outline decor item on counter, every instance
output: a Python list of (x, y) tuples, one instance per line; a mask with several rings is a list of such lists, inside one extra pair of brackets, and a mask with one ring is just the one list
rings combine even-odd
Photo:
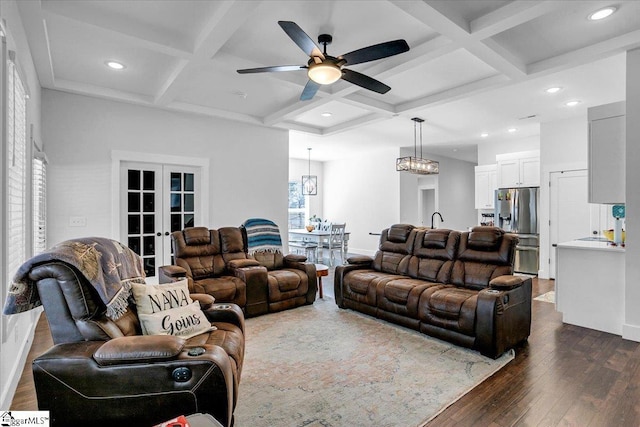
[[(416, 174), (424, 175), (439, 174), (439, 162), (433, 160), (422, 158), (422, 124), (425, 120), (414, 116), (411, 120), (414, 121), (414, 156), (402, 157), (396, 159), (396, 171), (405, 171)], [(417, 141), (418, 125), (419, 127), (420, 149), (420, 157), (417, 156)]]
[(626, 240), (622, 236), (623, 231), (622, 230), (622, 223), (621, 219), (625, 218), (626, 214), (625, 209), (625, 205), (614, 205), (612, 208), (612, 215), (615, 219), (614, 226), (613, 243), (618, 244), (622, 244)]
[[(609, 242), (614, 243), (614, 229), (609, 229), (607, 230), (603, 230), (602, 233), (603, 235)], [(623, 245), (626, 241), (626, 232), (625, 230), (621, 230), (621, 242)]]
[(302, 195), (317, 195), (317, 176), (311, 175), (310, 160), (310, 155), (312, 148), (308, 148), (308, 175), (302, 175)]
[(359, 425), (382, 426), (421, 426), (459, 398), (512, 360), (514, 352), (508, 352), (496, 360), (483, 357), (477, 352), (426, 336), (418, 332), (377, 320), (356, 312), (340, 310), (326, 294), (323, 299), (316, 300), (315, 304), (298, 308), (294, 314), (291, 310), (246, 320), (247, 347), (242, 376), (242, 391), (235, 413), (235, 425), (256, 427), (279, 426), (348, 426)]
[(312, 232), (315, 228), (315, 226), (313, 225), (306, 225), (305, 227), (308, 232)]

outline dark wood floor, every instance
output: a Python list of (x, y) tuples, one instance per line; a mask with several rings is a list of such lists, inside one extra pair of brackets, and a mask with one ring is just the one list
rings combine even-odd
[[(512, 362), (460, 399), (429, 423), (429, 427), (440, 426), (574, 426), (578, 427), (599, 426), (640, 426), (640, 344), (624, 340), (620, 337), (588, 329), (563, 324), (554, 304), (533, 300), (532, 333), (527, 343), (516, 349), (516, 357)], [(47, 323), (43, 316), (38, 325), (28, 360), (11, 407), (12, 410), (37, 410), (37, 405), (30, 367), (32, 360), (52, 345)], [(533, 297), (553, 289), (553, 281), (534, 279)], [(325, 297), (333, 295), (331, 274), (324, 279)]]

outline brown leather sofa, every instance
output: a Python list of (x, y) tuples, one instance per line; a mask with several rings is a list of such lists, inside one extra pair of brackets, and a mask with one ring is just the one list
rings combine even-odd
[(217, 302), (231, 302), (240, 306), (246, 316), (250, 317), (313, 303), (317, 289), (315, 264), (306, 262), (305, 256), (274, 254), (257, 254), (255, 258), (248, 255), (247, 250), (246, 234), (241, 227), (224, 227), (217, 230), (204, 227), (193, 227), (171, 233), (175, 265), (160, 267), (159, 280), (163, 283), (177, 280), (183, 277), (188, 277), (190, 292), (205, 293), (214, 296)]
[[(32, 366), (39, 410), (50, 410), (51, 425), (68, 427), (125, 425), (130, 426), (151, 426), (183, 414), (202, 412), (211, 414), (224, 426), (232, 426), (244, 356), (244, 317), (238, 306), (233, 304), (213, 304), (210, 295), (191, 295), (192, 299), (199, 301), (207, 318), (217, 329), (186, 339), (177, 336), (143, 335), (135, 306), (131, 304), (123, 316), (114, 321), (105, 315), (106, 308), (95, 289), (76, 268), (63, 262), (51, 261), (33, 267), (29, 272), (29, 277), (36, 285), (50, 328), (55, 345), (33, 361)], [(196, 355), (189, 354), (195, 347), (204, 353)]]
[(396, 224), (382, 232), (379, 248), (374, 258), (361, 256), (349, 258), (347, 264), (336, 268), (334, 281), (336, 302), (340, 308), (349, 308), (417, 330), (429, 335), (466, 347), (478, 350), (485, 356), (495, 358), (530, 336), (532, 279), (513, 275), (514, 254), (518, 236), (506, 233), (496, 227), (475, 227), (469, 233), (440, 229), (421, 229), (405, 224)]

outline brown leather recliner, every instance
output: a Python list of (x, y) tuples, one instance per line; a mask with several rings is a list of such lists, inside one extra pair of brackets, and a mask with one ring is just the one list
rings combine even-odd
[[(217, 329), (186, 339), (173, 336), (141, 335), (141, 328), (134, 304), (130, 305), (124, 315), (115, 321), (105, 315), (106, 308), (95, 289), (76, 268), (63, 262), (52, 261), (34, 266), (29, 272), (29, 279), (35, 283), (48, 320), (55, 345), (42, 355), (35, 359), (32, 366), (39, 409), (50, 411), (52, 425), (65, 427), (126, 425), (149, 426), (165, 421), (181, 414), (200, 412), (210, 413), (225, 426), (232, 425), (244, 355), (244, 317), (238, 306), (231, 304), (213, 304), (210, 295), (190, 295), (194, 300), (198, 300), (207, 317)], [(189, 351), (198, 347), (205, 350), (201, 355), (191, 355)]]
[(268, 306), (270, 312), (280, 311), (308, 304), (314, 304), (317, 288), (315, 264), (305, 262), (307, 258), (301, 255), (290, 254), (286, 256), (278, 252), (256, 252), (251, 256), (268, 269)]
[(204, 293), (214, 296), (217, 302), (227, 302), (237, 304), (248, 317), (268, 313), (267, 280), (267, 270), (257, 261), (249, 257), (245, 251), (245, 244), (241, 230), (237, 227), (224, 227), (217, 230), (204, 227), (193, 227), (171, 233), (171, 238), (175, 265), (161, 266), (159, 275), (161, 283), (173, 281), (181, 277), (187, 277), (190, 293)]

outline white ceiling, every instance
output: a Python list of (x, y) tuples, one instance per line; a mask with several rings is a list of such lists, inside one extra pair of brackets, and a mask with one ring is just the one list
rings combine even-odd
[[(305, 159), (311, 146), (313, 160), (326, 160), (376, 148), (413, 146), (413, 116), (424, 118), (423, 137), (426, 152), (476, 161), (477, 145), (487, 141), (505, 141), (538, 135), (541, 122), (586, 115), (587, 107), (625, 99), (625, 50), (640, 47), (640, 1), (521, 1), (483, 0), (278, 1), (102, 0), (17, 1), (42, 87), (171, 110), (225, 118), (291, 130), (290, 156)], [(378, 79), (393, 89), (383, 96), (342, 81), (321, 89), (312, 101), (298, 101), (307, 79), (305, 71), (240, 75), (236, 69), (278, 65), (305, 65), (308, 58), (276, 23), (280, 20), (295, 21), (314, 41), (320, 33), (330, 33), (334, 39), (327, 52), (335, 56), (374, 44), (401, 38), (408, 42), (411, 51), (390, 58), (353, 66), (354, 70)], [(611, 17), (595, 23), (586, 19), (592, 11), (614, 4), (619, 9)], [(118, 60), (127, 66), (120, 72), (105, 67), (106, 60)], [(543, 89), (558, 85), (564, 89), (555, 95), (546, 94)], [(572, 98), (582, 102), (571, 109), (563, 104)], [(514, 133), (505, 132), (510, 126), (519, 129)], [(482, 132), (490, 133), (486, 139), (479, 137)]]

